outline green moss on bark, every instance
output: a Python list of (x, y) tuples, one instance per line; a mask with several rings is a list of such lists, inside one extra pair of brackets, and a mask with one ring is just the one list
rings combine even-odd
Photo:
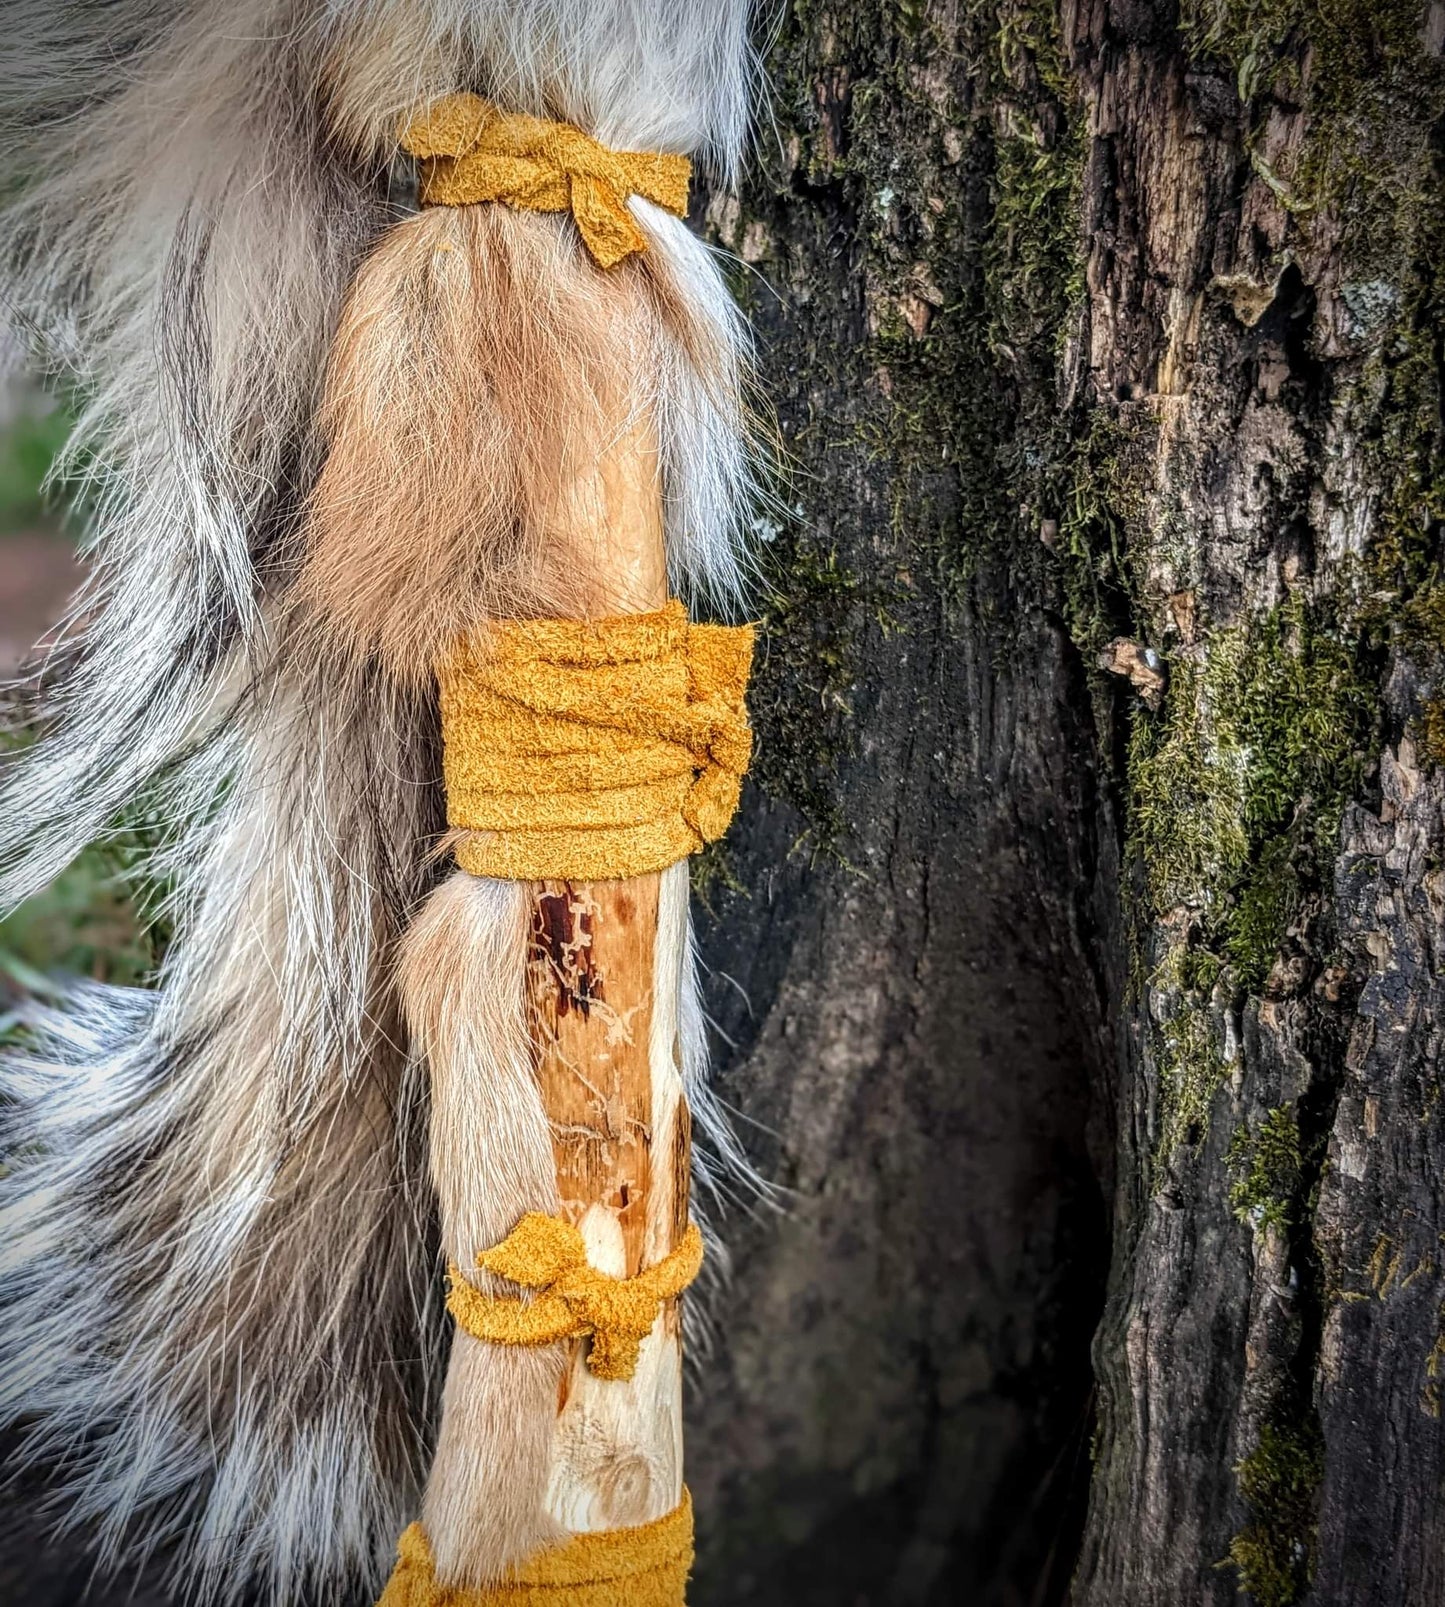
[[(1220, 1048), (1219, 1035), (1207, 993), (1181, 992), (1166, 1008), (1157, 1027), (1156, 1063), (1161, 1094), (1156, 1152), (1161, 1161), (1172, 1155), (1179, 1144), (1195, 1144), (1207, 1128), (1211, 1102), (1229, 1070)], [(1168, 996), (1167, 981), (1156, 973), (1156, 996)]]
[[(1419, 0), (1181, 0), (1180, 28), (1195, 57), (1227, 61), (1251, 114), (1250, 154), (1254, 168), (1307, 231), (1320, 219), (1343, 229), (1349, 258), (1363, 279), (1378, 271), (1388, 279), (1398, 270), (1400, 248), (1412, 238), (1419, 209), (1430, 202), (1430, 157), (1424, 133), (1445, 107), (1445, 67), (1423, 48), (1428, 8)], [(1309, 121), (1303, 141), (1283, 144), (1271, 138), (1281, 119), (1300, 115)]]
[[(759, 270), (738, 275), (738, 289), (778, 363), (807, 376), (808, 386), (780, 423), (786, 452), (796, 466), (784, 514), (761, 521), (760, 566), (766, 594), (758, 672), (751, 698), (761, 737), (754, 776), (769, 795), (798, 810), (804, 846), (847, 852), (839, 787), (861, 709), (855, 693), (861, 664), (882, 635), (909, 631), (943, 600), (950, 619), (970, 609), (999, 655), (1008, 651), (1019, 611), (1038, 606), (1055, 584), (1057, 562), (1040, 534), (1057, 528), (1066, 511), (1080, 406), (1061, 407), (1060, 360), (1083, 295), (1079, 207), (1085, 135), (1053, 5), (1046, 0), (969, 1), (961, 9), (899, 7), (884, 0), (835, 7), (802, 0), (786, 13), (767, 58), (776, 129), (739, 204), (716, 197), (708, 215), (721, 238)], [(835, 330), (808, 320), (815, 279), (837, 275), (840, 249), (857, 290), (856, 321)], [(841, 456), (848, 472), (833, 479), (827, 467)]]
[(754, 779), (773, 796), (787, 801), (807, 823), (796, 847), (834, 853), (846, 829), (836, 793), (837, 769), (851, 739), (851, 691), (855, 670), (853, 640), (855, 608), (861, 589), (860, 578), (839, 561), (836, 551), (813, 540), (795, 539), (780, 559), (786, 562), (786, 573), (770, 565), (770, 601), (761, 621), (765, 650), (749, 699), (754, 716), (764, 724), (769, 739), (759, 747), (753, 768)]
[(1308, 810), (1316, 833), (1331, 834), (1343, 804), (1358, 786), (1375, 720), (1378, 693), (1375, 672), (1359, 661), (1359, 639), (1294, 599), (1256, 625), (1219, 631), (1209, 638), (1200, 657), (1174, 663), (1165, 705), (1157, 719), (1141, 709), (1135, 716), (1130, 745), (1130, 820), (1133, 843), (1145, 868), (1151, 911), (1159, 918), (1180, 904), (1197, 913), (1210, 937), (1228, 938), (1228, 920), (1252, 872), (1262, 872), (1275, 888), (1234, 931), (1236, 955), (1255, 974), (1263, 954), (1259, 918), (1273, 908), (1283, 912), (1278, 892), (1286, 868), (1278, 852), (1279, 833), (1299, 828), (1298, 814)]
[[(1080, 207), (1085, 133), (1074, 85), (1065, 65), (1056, 9), (1038, 0), (975, 1), (965, 7), (955, 39), (933, 34), (886, 96), (860, 99), (858, 148), (872, 151), (876, 167), (869, 173), (872, 352), (890, 404), (879, 445), (899, 470), (892, 515), (947, 596), (990, 610), (1004, 593), (1023, 605), (1040, 594), (1051, 559), (1040, 532), (1057, 527), (1067, 505), (1074, 437), (1083, 414), (1061, 405), (1061, 358), (1083, 297)], [(911, 170), (896, 154), (897, 140), (868, 141), (870, 116), (894, 118), (911, 101), (937, 138), (923, 166)], [(961, 51), (975, 66), (970, 98), (940, 104), (926, 61), (932, 53)]]
[(1255, 1448), (1235, 1468), (1240, 1494), (1251, 1508), (1252, 1520), (1232, 1541), (1228, 1558), (1238, 1572), (1240, 1587), (1252, 1597), (1256, 1607), (1292, 1607), (1302, 1599), (1310, 1584), (1317, 1533), (1318, 1494), (1324, 1467), (1324, 1447), (1317, 1425), (1312, 1421), (1296, 1427), (1265, 1425)]
[(1298, 1122), (1292, 1106), (1281, 1106), (1270, 1109), (1256, 1126), (1242, 1126), (1234, 1134), (1225, 1160), (1230, 1179), (1229, 1202), (1237, 1218), (1260, 1232), (1271, 1228), (1282, 1233), (1290, 1226), (1302, 1183), (1304, 1161)]
[(1172, 933), (1166, 956), (1148, 979), (1156, 997), (1173, 1001), (1162, 1013), (1156, 1052), (1163, 1104), (1158, 1157), (1166, 1160), (1176, 1142), (1203, 1134), (1210, 1100), (1225, 1072), (1208, 998), (1227, 978), (1227, 992), (1261, 990), (1310, 886), (1327, 877), (1341, 810), (1360, 785), (1378, 720), (1378, 672), (1357, 635), (1295, 599), (1272, 611), (1260, 624), (1215, 632), (1197, 655), (1174, 663), (1163, 709), (1156, 718), (1141, 708), (1134, 715), (1128, 763), (1129, 840), (1143, 870), (1146, 915)]
[[(1438, 534), (1445, 516), (1438, 333), (1445, 310), (1436, 281), (1445, 241), (1439, 213), (1440, 157), (1430, 130), (1445, 113), (1445, 67), (1422, 47), (1426, 8), (1413, 0), (1327, 4), (1322, 0), (1184, 0), (1179, 27), (1196, 60), (1228, 63), (1245, 106), (1251, 161), (1293, 217), (1303, 243), (1325, 222), (1337, 233), (1330, 245), (1351, 276), (1340, 290), (1346, 335), (1364, 354), (1338, 371), (1334, 417), (1359, 447), (1354, 472), (1375, 513), (1362, 562), (1343, 564), (1329, 610), (1294, 600), (1264, 618), (1209, 636), (1200, 648), (1172, 663), (1168, 697), (1157, 718), (1136, 709), (1128, 752), (1130, 833), (1146, 892), (1142, 915), (1219, 958), (1236, 990), (1259, 993), (1310, 902), (1326, 902), (1340, 810), (1358, 792), (1376, 747), (1385, 656), (1392, 646), (1412, 654), (1438, 682), (1445, 677), (1445, 587), (1438, 567)], [(1206, 1086), (1219, 1055), (1205, 1034), (1186, 1032), (1161, 1048), (1162, 1076)], [(1414, 731), (1427, 760), (1445, 760), (1445, 721), (1435, 709), (1438, 693), (1422, 702)], [(1198, 1041), (1202, 1057), (1191, 1079), (1178, 1067), (1178, 1045)], [(1178, 1009), (1202, 1018), (1203, 998), (1185, 996)], [(1288, 152), (1271, 168), (1265, 151)]]
[(1416, 729), (1421, 756), (1427, 764), (1437, 769), (1445, 767), (1445, 698), (1437, 695), (1424, 699)]
[[(1085, 431), (1069, 455), (1069, 482), (1060, 529), (1065, 618), (1073, 640), (1091, 669), (1096, 668), (1099, 654), (1112, 638), (1130, 629), (1137, 611), (1137, 590), (1130, 573), (1130, 539), (1142, 514), (1154, 460), (1155, 430), (1151, 422), (1126, 422), (1101, 408), (1092, 411)], [(1106, 728), (1107, 710), (1099, 708), (1101, 728)]]

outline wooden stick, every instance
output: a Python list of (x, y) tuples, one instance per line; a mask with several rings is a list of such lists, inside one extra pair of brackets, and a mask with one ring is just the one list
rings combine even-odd
[[(673, 1249), (687, 1220), (688, 1122), (675, 1055), (677, 999), (687, 883), (685, 866), (667, 872), (611, 883), (545, 883), (537, 889), (528, 993), (539, 1051), (538, 1076), (552, 1128), (562, 1210), (583, 1232), (592, 1265), (615, 1276), (632, 1276)], [(585, 1367), (585, 1341), (576, 1344), (562, 1392), (548, 1504), (551, 1514), (573, 1532), (634, 1525), (673, 1510), (681, 1497), (681, 1351), (676, 1310), (664, 1312), (642, 1347), (636, 1374), (627, 1382), (597, 1380)]]
[[(594, 1267), (615, 1276), (632, 1276), (673, 1249), (688, 1223), (689, 1121), (679, 1070), (678, 1005), (686, 940), (688, 876), (685, 862), (660, 873), (594, 883), (545, 882), (535, 886), (528, 978), (529, 1014), (543, 1103), (551, 1123), (562, 1212), (581, 1229)], [(585, 1341), (576, 1343), (561, 1394), (548, 1503), (552, 1516), (574, 1533), (627, 1526), (662, 1516), (676, 1507), (682, 1494), (681, 1339), (676, 1303), (671, 1302), (643, 1344), (635, 1377), (625, 1382), (597, 1380), (585, 1367)], [(598, 571), (609, 578), (611, 612), (643, 612), (662, 606), (667, 596), (657, 455), (651, 426), (635, 423), (595, 460), (595, 477), (578, 487), (572, 510), (576, 540), (595, 551)]]

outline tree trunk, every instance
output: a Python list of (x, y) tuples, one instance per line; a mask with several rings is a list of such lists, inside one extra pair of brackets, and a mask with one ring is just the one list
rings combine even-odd
[(1149, 13), (1083, 4), (1065, 20), (1091, 139), (1084, 199), (1092, 393), (1113, 434), (1107, 451), (1135, 636), (1169, 660), (1160, 712), (1133, 709), (1123, 772), (1130, 878), (1122, 903), (1135, 966), (1124, 997), (1114, 1267), (1099, 1339), (1099, 1452), (1077, 1593), (1081, 1603), (1231, 1602), (1241, 1587), (1260, 1603), (1445, 1602), (1440, 1391), (1444, 1130), (1435, 1087), (1441, 1017), (1441, 651), (1441, 264), (1445, 6), (1302, 3), (1262, 17), (1234, 4)]
[(1442, 1008), (1445, 589), (1439, 589), (1445, 7), (1416, 0), (1207, 0), (880, 4), (793, 5), (768, 55), (774, 99), (741, 202), (714, 199), (709, 223), (758, 273), (743, 280), (791, 467), (784, 514), (764, 525), (769, 584), (756, 784), (727, 856), (704, 867), (705, 944), (731, 1099), (745, 1110), (761, 1165), (793, 1192), (733, 1234), (739, 1271), (692, 1407), (688, 1454), (704, 1546), (698, 1604), (1086, 1603), (1091, 1604), (1445, 1602), (1441, 1406), (1444, 1116), (1433, 1082)]
[[(1082, 416), (1078, 275), (1080, 127), (1052, 12), (1012, 7), (867, 3), (793, 8), (768, 59), (773, 96), (741, 202), (713, 201), (711, 225), (758, 273), (739, 282), (763, 343), (763, 383), (792, 463), (782, 512), (762, 529), (770, 597), (752, 705), (760, 736), (753, 788), (721, 862), (703, 867), (701, 894), (716, 914), (702, 941), (727, 1069), (723, 1092), (744, 1111), (761, 1168), (788, 1188), (779, 1211), (730, 1228), (739, 1272), (722, 1310), (720, 1343), (689, 1396), (688, 1475), (700, 1505), (698, 1607), (1057, 1601), (1071, 1570), (1089, 1475), (1089, 1346), (1106, 1278), (1112, 935), (1118, 931), (1115, 810), (1099, 770), (1086, 664), (1071, 636), (1059, 544), (1072, 424)], [(1071, 382), (1061, 391), (1058, 357), (1067, 338)]]

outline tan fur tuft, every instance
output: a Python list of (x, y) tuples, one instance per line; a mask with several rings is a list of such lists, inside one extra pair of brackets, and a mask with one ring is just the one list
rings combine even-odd
[[(523, 884), (479, 880), (457, 872), (432, 895), (405, 938), (399, 971), (405, 1010), (418, 1048), (426, 1057), (432, 1085), (431, 1170), (440, 1200), (444, 1251), (458, 1267), (472, 1268), (478, 1252), (500, 1241), (529, 1209), (554, 1214), (558, 1208), (550, 1129), (535, 1082), (525, 1015), (528, 888)], [(422, 1513), (441, 1578), (456, 1584), (480, 1584), (556, 1537), (559, 1530), (543, 1509), (555, 1413), (565, 1358), (563, 1346), (534, 1350), (489, 1346), (458, 1332), (453, 1339), (439, 1437)]]
[(538, 1349), (490, 1344), (459, 1331), (454, 1334), (442, 1408), (442, 1421), (422, 1509), (422, 1521), (432, 1545), (437, 1577), (452, 1587), (477, 1588), (493, 1582), (540, 1549), (567, 1539), (566, 1530), (546, 1511), (545, 1500), (565, 1354), (562, 1345)]
[(587, 615), (608, 606), (600, 566), (574, 540), (576, 486), (589, 483), (623, 427), (650, 427), (654, 321), (643, 276), (627, 267), (602, 274), (565, 234), (571, 223), (496, 206), (428, 210), (395, 227), (363, 266), (350, 294), (335, 344), (323, 416), (329, 451), (304, 530), (305, 562), (292, 596), (315, 630), (356, 655), (378, 652), (391, 672), (413, 683), (427, 679), (439, 647), (490, 618)]

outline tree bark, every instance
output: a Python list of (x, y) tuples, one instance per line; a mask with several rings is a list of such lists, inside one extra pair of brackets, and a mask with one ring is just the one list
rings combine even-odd
[(1444, 592), (1439, 589), (1445, 7), (1420, 1), (1081, 0), (982, 4), (793, 5), (768, 55), (774, 99), (741, 200), (713, 199), (709, 223), (758, 272), (744, 281), (791, 467), (784, 515), (764, 523), (769, 584), (756, 785), (726, 861), (705, 867), (706, 943), (730, 1097), (750, 1118), (760, 1163), (793, 1192), (734, 1234), (739, 1269), (693, 1409), (688, 1455), (704, 1546), (699, 1603), (1110, 1603), (1445, 1602), (1440, 1411), (1443, 1113), (1435, 1089), (1441, 998)]
[(1091, 386), (1097, 415), (1109, 420), (1134, 635), (1169, 662), (1161, 712), (1132, 711), (1123, 783), (1131, 876), (1121, 901), (1137, 964), (1123, 999), (1114, 1268), (1098, 1342), (1099, 1454), (1076, 1592), (1081, 1603), (1201, 1601), (1437, 1603), (1445, 1599), (1439, 1383), (1444, 1135), (1435, 1090), (1440, 1012), (1441, 750), (1438, 735), (1441, 383), (1440, 228), (1445, 9), (1436, 4), (1183, 7), (1179, 15), (1087, 0), (1064, 17), (1091, 137), (1084, 198)]
[(1078, 143), (1056, 20), (1047, 9), (864, 4), (793, 7), (767, 60), (772, 99), (741, 200), (714, 199), (708, 220), (755, 272), (739, 279), (763, 345), (763, 382), (791, 462), (781, 511), (760, 526), (769, 595), (752, 707), (760, 738), (754, 781), (722, 862), (701, 866), (700, 894), (716, 915), (703, 934), (729, 1097), (764, 1172), (786, 1188), (778, 1210), (729, 1223), (738, 1275), (719, 1309), (720, 1342), (689, 1395), (688, 1476), (699, 1503), (698, 1606), (1057, 1601), (1071, 1571), (1089, 1475), (1089, 1345), (1106, 1276), (1110, 979), (1098, 932), (1117, 929), (1114, 807), (1101, 782), (1085, 665), (1067, 624), (1050, 526), (1057, 530), (1073, 401), (1058, 388), (1060, 338), (1077, 332)]

